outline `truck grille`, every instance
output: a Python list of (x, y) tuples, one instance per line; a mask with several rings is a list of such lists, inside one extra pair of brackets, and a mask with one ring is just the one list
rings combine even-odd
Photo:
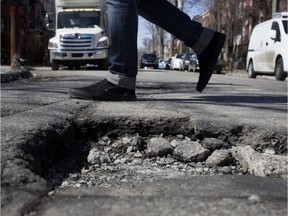
[(73, 50), (77, 51), (78, 50), (84, 50), (91, 49), (93, 46), (93, 35), (91, 34), (64, 34), (66, 35), (62, 35), (60, 39), (60, 44), (62, 49), (65, 50), (73, 51)]

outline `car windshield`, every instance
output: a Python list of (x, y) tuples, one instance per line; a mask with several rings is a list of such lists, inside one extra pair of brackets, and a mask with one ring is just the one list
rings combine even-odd
[(288, 29), (287, 31), (288, 26), (287, 28), (288, 24), (288, 21), (286, 20), (282, 21), (283, 23), (284, 29), (286, 34), (288, 34)]
[(144, 58), (148, 60), (155, 60), (156, 59), (156, 55), (154, 54), (144, 54), (142, 58)]
[(70, 12), (59, 12), (58, 17), (58, 24), (57, 22), (58, 29), (65, 28), (90, 28), (96, 26), (100, 26), (100, 11), (80, 11), (78, 12), (72, 11)]
[(192, 56), (192, 54), (186, 54), (184, 59), (186, 60), (190, 60)]
[(176, 58), (182, 58), (183, 55), (179, 54), (178, 55), (177, 53)]

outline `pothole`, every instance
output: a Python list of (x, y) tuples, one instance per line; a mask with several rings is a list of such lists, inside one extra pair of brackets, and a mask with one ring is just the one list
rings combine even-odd
[(96, 141), (89, 141), (77, 140), (79, 148), (67, 158), (48, 170), (47, 178), (54, 186), (62, 188), (73, 187), (88, 187), (92, 186), (103, 187), (116, 187), (122, 184), (127, 184), (132, 185), (136, 183), (167, 179), (176, 179), (189, 178), (194, 176), (213, 175), (225, 175), (229, 174), (242, 175), (246, 173), (248, 168), (240, 164), (233, 157), (230, 144), (222, 140), (214, 138), (206, 138), (201, 141), (196, 139), (192, 139), (184, 135), (172, 136), (153, 135), (146, 137), (142, 137), (137, 134), (131, 135), (126, 134), (124, 136), (113, 138), (105, 136), (100, 138)]
[(64, 188), (79, 187), (119, 187), (123, 184), (133, 185), (137, 183), (168, 179), (177, 179), (190, 178), (196, 176), (227, 175), (239, 175), (250, 174), (260, 176), (267, 176), (287, 178), (287, 162), (286, 158), (287, 148), (281, 140), (286, 138), (272, 134), (270, 138), (268, 134), (263, 131), (250, 130), (248, 127), (240, 126), (224, 130), (212, 128), (211, 130), (198, 128), (197, 132), (190, 122), (189, 118), (184, 117), (179, 119), (151, 118), (130, 119), (126, 117), (112, 118), (102, 117), (102, 120), (92, 121), (81, 118), (77, 118), (76, 125), (78, 134), (76, 138), (74, 151), (64, 159), (48, 169), (44, 177), (56, 187)]

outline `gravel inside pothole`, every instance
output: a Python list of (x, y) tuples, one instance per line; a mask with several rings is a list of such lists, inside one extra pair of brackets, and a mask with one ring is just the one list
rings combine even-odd
[(245, 171), (232, 156), (229, 143), (215, 138), (206, 138), (201, 141), (180, 135), (176, 137), (164, 137), (160, 135), (157, 136), (143, 137), (136, 135), (126, 135), (115, 139), (105, 136), (96, 141), (84, 142), (78, 139), (77, 143), (81, 148), (75, 152), (69, 157), (49, 169), (46, 177), (54, 186), (62, 188), (73, 187), (88, 187), (92, 186), (103, 187), (116, 187), (122, 184), (128, 184), (132, 185), (138, 182), (148, 182), (157, 180), (177, 178), (178, 179), (204, 175), (218, 175), (231, 174), (242, 175)]

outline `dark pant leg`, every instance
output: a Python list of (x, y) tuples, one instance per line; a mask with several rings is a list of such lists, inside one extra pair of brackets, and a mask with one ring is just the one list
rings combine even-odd
[(107, 0), (108, 17), (109, 25), (110, 40), (111, 44), (109, 52), (109, 62), (112, 66), (108, 69), (112, 73), (118, 74), (129, 77), (136, 77), (137, 73), (137, 43), (138, 21), (138, 16), (136, 0)]

